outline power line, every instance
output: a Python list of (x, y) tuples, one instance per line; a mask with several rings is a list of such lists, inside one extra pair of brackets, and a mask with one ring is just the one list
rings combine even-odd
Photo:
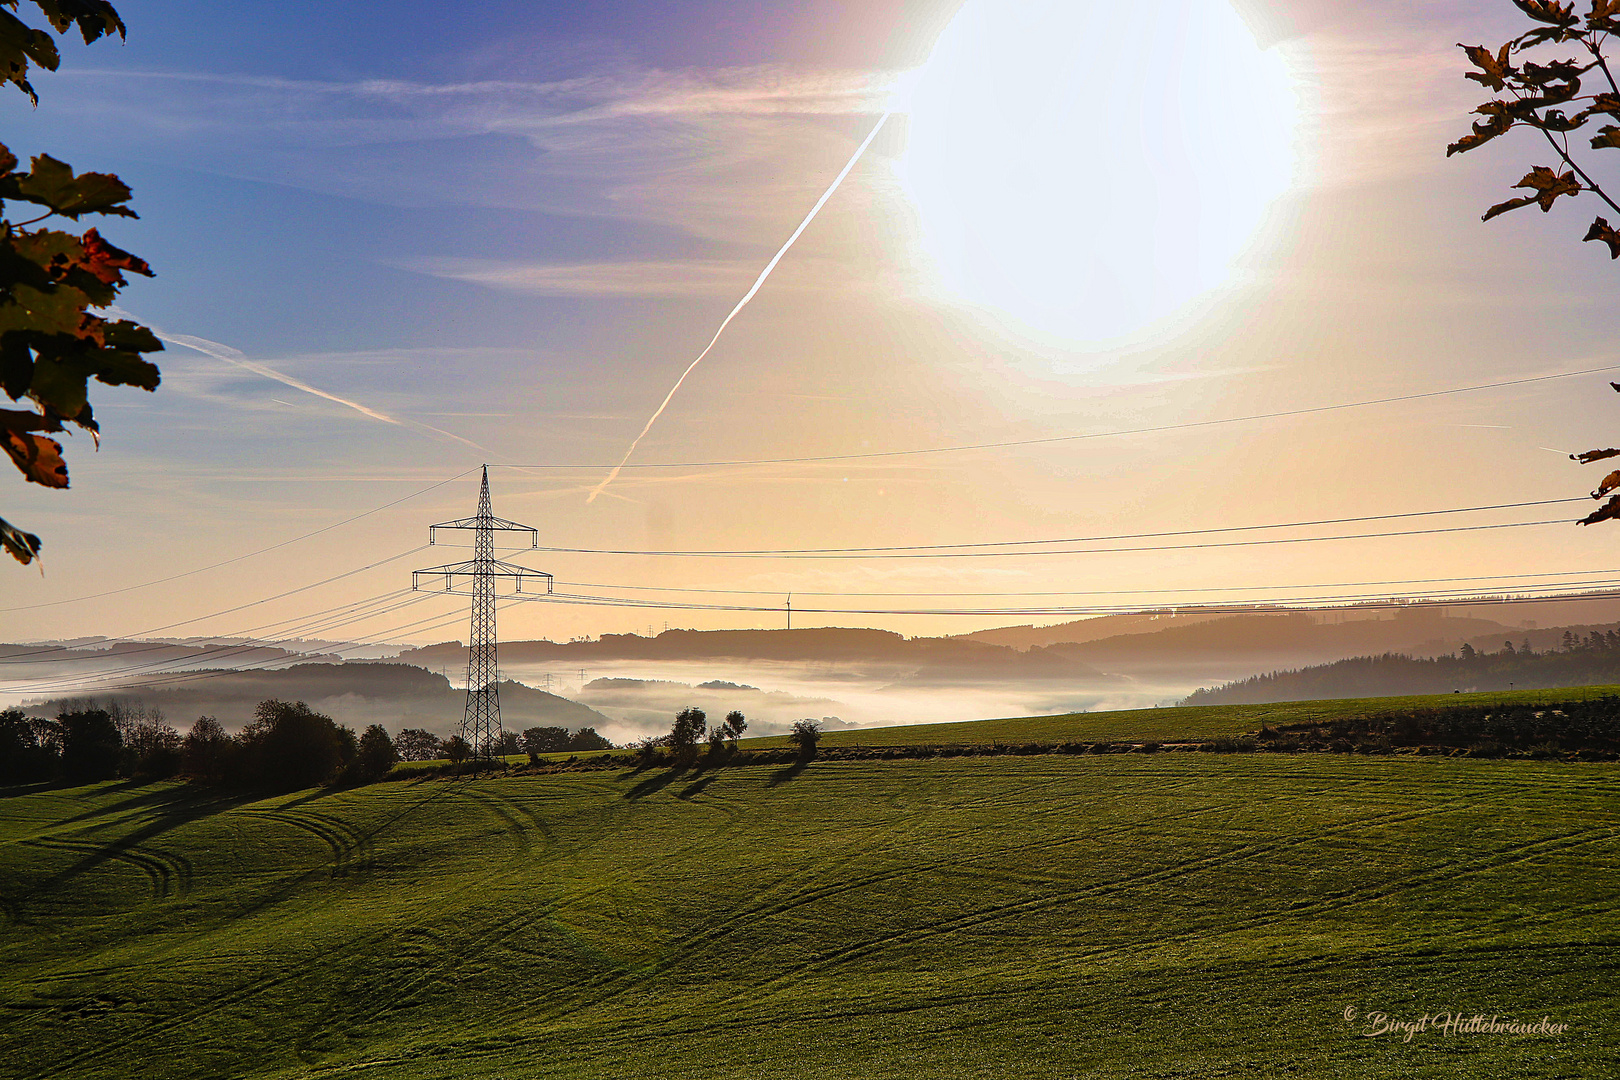
[[(841, 597), (890, 596), (1035, 596), (1156, 595), (1219, 592), (1243, 592), (1306, 588), (1342, 588), (1445, 583), (1467, 581), (1513, 581), (1532, 578), (1567, 577), (1589, 577), (1597, 575), (1620, 575), (1620, 568), (1598, 570), (1564, 571), (1509, 575), (1483, 575), (1345, 582), (1329, 582), (1303, 585), (1198, 586), (1175, 589), (1148, 589), (1037, 591), (971, 590), (934, 591), (916, 590), (835, 591), (804, 590), (796, 587), (792, 590), (796, 595)], [(645, 586), (592, 582), (557, 581), (559, 586), (637, 591), (693, 593), (712, 595), (752, 595), (781, 596), (784, 589), (745, 589)], [(1569, 582), (1565, 585), (1577, 585), (1583, 582)]]
[[(863, 549), (822, 549), (818, 553), (794, 552), (668, 551), (541, 547), (542, 551), (585, 554), (641, 556), (801, 560), (1002, 558), (1038, 556), (1198, 550), (1428, 535), (1569, 524), (1567, 518), (1537, 521), (1313, 537), (1298, 537), (1174, 545), (1157, 545), (1111, 548), (1067, 548), (1039, 551), (951, 551), (920, 553), (888, 550), (876, 554)], [(1114, 538), (1099, 536), (1098, 541)]]
[[(1393, 520), (1562, 504), (1588, 501), (1580, 497), (1387, 514), (1254, 525), (1126, 534), (987, 542), (786, 549), (727, 549), (691, 551), (591, 551), (597, 554), (740, 556), (812, 555), (836, 553), (870, 553), (928, 551), (949, 551), (998, 547), (1014, 547), (1190, 536)], [(538, 550), (580, 552), (586, 549), (543, 547)]]
[[(66, 676), (46, 682), (35, 682), (0, 687), (0, 691), (11, 693), (46, 693), (79, 687), (92, 690), (98, 685), (105, 689), (107, 683), (168, 671), (175, 674), (142, 682), (143, 686), (187, 681), (194, 676), (212, 676), (229, 672), (260, 670), (275, 664), (288, 663), (287, 657), (276, 657), (221, 671), (180, 671), (179, 666), (196, 663), (200, 658), (215, 663), (231, 658), (232, 652), (228, 651), (221, 655), (197, 655), (140, 667), (88, 672), (80, 676)], [(408, 590), (399, 590), (405, 598), (382, 610), (366, 612), (353, 618), (330, 621), (324, 630), (366, 621), (430, 599), (437, 594), (413, 594)], [(444, 618), (434, 615), (382, 631), (379, 638), (414, 629), (433, 629), (458, 620), (459, 616)], [(329, 651), (337, 654), (381, 644), (379, 639), (348, 643)], [(234, 655), (265, 646), (261, 645), (235, 647)], [(440, 620), (431, 627), (420, 624)], [(397, 592), (375, 600), (398, 596)]]
[[(341, 580), (417, 553), (425, 549), (427, 545), (420, 545), (392, 556), (333, 576), (314, 583), (289, 590), (251, 602), (208, 614), (167, 624), (127, 635), (130, 638), (143, 638), (162, 631), (228, 614), (269, 603)], [(63, 646), (53, 646), (42, 649), (40, 653), (67, 651), (71, 647)]]
[[(1139, 607), (1088, 606), (1084, 607), (971, 608), (795, 608), (802, 613), (837, 615), (941, 616), (990, 617), (1016, 615), (1050, 615), (1137, 612)], [(692, 610), (759, 613), (781, 613), (781, 606), (712, 604), (556, 593), (508, 597), (512, 601), (551, 603), (573, 606), (592, 606), (674, 610)], [(1348, 605), (1342, 610), (1368, 610), (1388, 608), (1409, 608), (1414, 602), (1427, 599), (1444, 606), (1571, 602), (1620, 598), (1620, 591), (1516, 597), (1466, 595), (1459, 590), (1457, 595), (1439, 597), (1427, 595), (1402, 598), (1387, 598)], [(1177, 605), (1178, 614), (1285, 614), (1299, 610), (1279, 606), (1289, 601), (1273, 599), (1265, 603), (1270, 606), (1234, 603)], [(1319, 601), (1326, 598), (1303, 598), (1296, 602)]]
[(104, 598), (182, 579), (261, 555), (339, 528), (415, 498), (448, 484), (470, 473), (471, 468), (450, 478), (443, 480), (398, 499), (312, 531), (259, 549), (199, 568), (127, 587), (55, 601), (1, 608), (0, 612), (33, 610)]
[(528, 464), (500, 463), (489, 466), (533, 470), (593, 470), (619, 467), (625, 469), (680, 469), (785, 464), (822, 463), (901, 457), (1042, 445), (1132, 435), (1178, 431), (1368, 407), (1543, 382), (1620, 370), (1620, 364), (1588, 369), (1352, 402), (1285, 410), (1208, 420), (1071, 435), (902, 450), (791, 457), (656, 463), (627, 463)]

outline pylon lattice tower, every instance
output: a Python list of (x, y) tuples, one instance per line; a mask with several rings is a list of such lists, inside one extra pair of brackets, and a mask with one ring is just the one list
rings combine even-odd
[(458, 578), (471, 579), (471, 613), (466, 706), (459, 733), (477, 759), (492, 758), (502, 733), (498, 689), (496, 606), (497, 584), (502, 578), (511, 580), (515, 593), (522, 593), (524, 581), (544, 580), (546, 594), (552, 591), (552, 575), (495, 558), (494, 532), (528, 532), (531, 537), (531, 547), (538, 547), (538, 532), (534, 528), (493, 516), (487, 466), (483, 467), (478, 510), (473, 517), (430, 525), (429, 544), (435, 544), (437, 529), (472, 530), (475, 535), (473, 560), (413, 571), (411, 588), (418, 589), (424, 576), (443, 575), (446, 591), (453, 591)]

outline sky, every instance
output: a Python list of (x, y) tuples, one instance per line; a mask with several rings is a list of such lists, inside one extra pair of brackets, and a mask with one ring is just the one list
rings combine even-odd
[[(124, 177), (141, 218), (102, 230), (156, 269), (124, 292), (120, 307), (169, 338), (159, 391), (95, 388), (104, 441), (69, 440), (70, 492), (8, 483), (3, 515), (45, 538), (44, 567), (0, 571), (4, 639), (245, 633), (422, 642), (465, 638), (465, 599), (409, 593), (410, 571), (468, 557), (426, 539), (429, 524), (473, 513), (480, 465), (488, 462), (496, 513), (536, 527), (543, 547), (520, 561), (556, 576), (558, 592), (771, 610), (666, 610), (579, 603), (515, 603), (500, 615), (505, 638), (784, 625), (791, 591), (795, 626), (860, 624), (919, 635), (1070, 617), (999, 609), (1147, 605), (1479, 588), (1615, 567), (1610, 531), (1567, 524), (1253, 546), (1186, 545), (1579, 518), (1583, 503), (1278, 530), (1258, 526), (1581, 497), (1600, 477), (1564, 455), (1614, 441), (1620, 410), (1605, 372), (1333, 411), (1296, 412), (1620, 365), (1612, 340), (1615, 267), (1584, 234), (1592, 203), (1478, 219), (1542, 154), (1515, 136), (1447, 160), (1479, 99), (1454, 42), (1497, 44), (1517, 30), (1518, 12), (1502, 4), (1171, 0), (1139, 7), (1153, 32), (1098, 5), (972, 0), (314, 4), (124, 3), (128, 42), (64, 43), (62, 70), (35, 78), (41, 104), (0, 97), (8, 146)], [(1033, 445), (851, 460), (629, 470), (589, 498), (720, 323), (887, 111), (870, 147), (638, 446), (631, 465), (837, 456), (1058, 438)], [(941, 559), (698, 558), (589, 551), (852, 548), (1212, 531), (1244, 531), (1070, 546), (1179, 548)], [(1463, 577), (1458, 584), (1350, 585)]]

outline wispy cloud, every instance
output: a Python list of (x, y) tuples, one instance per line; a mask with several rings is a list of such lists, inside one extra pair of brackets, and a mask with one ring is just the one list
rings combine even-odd
[[(436, 427), (411, 420), (400, 419), (361, 403), (324, 390), (258, 362), (248, 359), (244, 353), (230, 346), (201, 337), (174, 333), (152, 326), (152, 331), (164, 342), (181, 346), (314, 396), (343, 406), (373, 420), (451, 440), (481, 451), (487, 450), (475, 442)], [(134, 318), (130, 313), (113, 305), (108, 311), (117, 317)], [(290, 403), (274, 399), (286, 406)]]

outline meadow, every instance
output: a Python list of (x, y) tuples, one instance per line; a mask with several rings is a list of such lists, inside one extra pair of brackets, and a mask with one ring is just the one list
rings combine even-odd
[[(1080, 742), (1166, 742), (1206, 740), (1254, 733), (1262, 727), (1357, 718), (1418, 709), (1481, 705), (1539, 705), (1620, 695), (1620, 686), (1587, 687), (1496, 692), (1303, 701), (1247, 705), (1211, 705), (1091, 712), (937, 723), (826, 732), (821, 745), (832, 747), (945, 746)], [(740, 747), (752, 749), (789, 746), (786, 736), (740, 740)]]
[[(422, 779), (258, 799), (214, 800), (178, 783), (6, 791), (0, 799), (0, 1074), (17, 1077), (1186, 1077), (1587, 1077), (1603, 1075), (1613, 1061), (1620, 828), (1614, 764), (1381, 757), (1178, 754), (837, 761), (696, 771), (614, 770), (476, 779)], [(1569, 1024), (1557, 1037), (1437, 1033), (1365, 1037), (1369, 1013), (1409, 1019), (1446, 1010)]]

